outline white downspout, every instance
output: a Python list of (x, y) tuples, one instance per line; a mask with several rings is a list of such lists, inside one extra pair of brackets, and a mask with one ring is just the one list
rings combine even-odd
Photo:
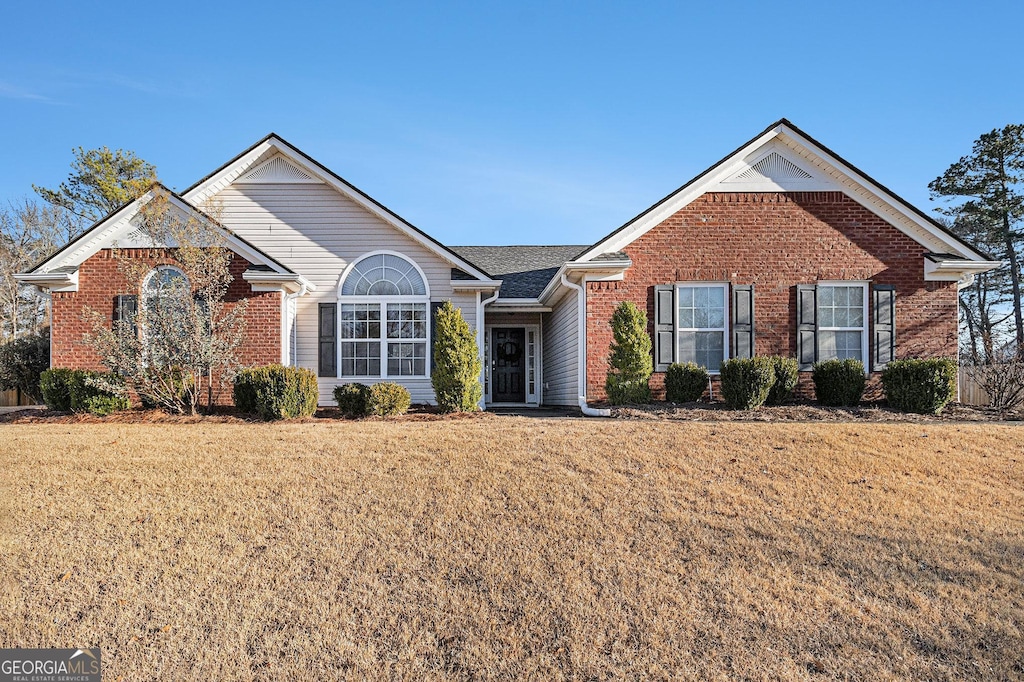
[[(287, 356), (282, 358), (282, 365), (291, 366), (291, 356), (295, 357), (297, 366), (297, 358), (298, 358), (296, 345), (297, 341), (297, 331), (296, 318), (291, 320), (291, 328), (288, 340), (288, 348)], [(291, 305), (298, 298), (304, 296), (307, 292), (307, 284), (302, 284), (300, 290), (294, 294), (285, 294), (284, 299), (284, 318), (290, 317)], [(286, 330), (289, 321), (285, 320)], [(295, 316), (297, 319), (297, 307)]]
[(593, 417), (611, 417), (611, 409), (603, 408), (592, 408), (588, 405), (586, 395), (586, 304), (584, 287), (587, 281), (586, 274), (582, 279), (583, 286), (571, 282), (563, 272), (560, 279), (563, 285), (577, 292), (578, 323), (578, 387), (579, 391), (578, 402), (579, 407), (584, 416)]
[[(485, 349), (484, 341), (485, 327), (484, 321), (485, 317), (485, 307), (497, 299), (500, 293), (500, 289), (489, 298), (482, 300), (482, 292), (477, 290), (477, 338), (478, 352), (481, 362), (481, 376), (480, 378), (482, 387), (486, 387), (487, 364), (488, 360), (484, 355)], [(481, 397), (479, 405), (481, 410), (486, 409), (486, 390)]]

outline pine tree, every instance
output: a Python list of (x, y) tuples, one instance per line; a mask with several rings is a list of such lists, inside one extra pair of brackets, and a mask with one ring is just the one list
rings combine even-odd
[(611, 322), (614, 338), (609, 359), (610, 370), (606, 380), (606, 390), (611, 404), (639, 404), (651, 402), (649, 380), (653, 371), (652, 348), (651, 338), (647, 331), (647, 315), (631, 302), (622, 302), (614, 311)]
[(479, 402), (482, 396), (482, 389), (479, 378), (482, 368), (477, 344), (473, 333), (463, 318), (460, 310), (454, 307), (450, 301), (446, 301), (437, 311), (434, 322), (436, 339), (433, 348), (434, 367), (431, 379), (438, 405), (442, 412), (466, 412), (479, 410)]

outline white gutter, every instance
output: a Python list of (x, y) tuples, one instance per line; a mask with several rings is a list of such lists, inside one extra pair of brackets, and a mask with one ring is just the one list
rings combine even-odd
[[(482, 292), (477, 290), (477, 303), (476, 318), (478, 354), (481, 361), (481, 385), (486, 387), (487, 360), (484, 356), (485, 347), (484, 343), (485, 323), (484, 325), (485, 307), (496, 300), (499, 296), (501, 290), (495, 290), (495, 293), (489, 299), (482, 299)], [(481, 409), (486, 409), (486, 391), (482, 394), (479, 405)]]
[(593, 417), (611, 417), (611, 409), (603, 408), (592, 408), (588, 405), (586, 395), (586, 310), (585, 287), (587, 280), (586, 274), (582, 279), (582, 286), (569, 281), (564, 272), (560, 276), (561, 284), (577, 292), (578, 334), (578, 387), (579, 391), (578, 402), (579, 407), (584, 416)]

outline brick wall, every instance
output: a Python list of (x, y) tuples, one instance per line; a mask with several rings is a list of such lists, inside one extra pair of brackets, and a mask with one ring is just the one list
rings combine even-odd
[[(99, 358), (83, 337), (92, 327), (88, 311), (101, 312), (109, 326), (113, 313), (114, 297), (120, 294), (139, 294), (139, 285), (128, 281), (120, 262), (110, 250), (101, 250), (83, 263), (79, 269), (79, 292), (55, 292), (52, 297), (52, 333), (51, 348), (53, 366), (88, 369), (102, 369)], [(254, 292), (241, 276), (250, 264), (243, 258), (235, 255), (230, 268), (233, 278), (224, 301), (229, 304), (248, 298), (247, 326), (241, 360), (244, 365), (257, 365), (280, 362), (281, 301), (279, 292)], [(150, 267), (175, 263), (171, 253), (160, 249), (121, 250), (121, 255), (144, 262)]]
[[(633, 262), (623, 281), (590, 283), (587, 292), (587, 396), (592, 401), (603, 400), (611, 331), (609, 324), (614, 307), (627, 299), (638, 304), (653, 322), (654, 310), (653, 285), (684, 281), (720, 281), (755, 285), (755, 348), (758, 355), (779, 354), (796, 357), (796, 318), (795, 285), (825, 280), (869, 280), (874, 284), (891, 284), (897, 287), (896, 327), (897, 357), (956, 356), (957, 343), (957, 291), (955, 282), (924, 282), (923, 272), (924, 247), (840, 192), (808, 192), (804, 193), (707, 193), (652, 229), (624, 249)], [(656, 373), (651, 382), (656, 398), (664, 399), (664, 374)], [(869, 383), (868, 398), (879, 396), (876, 375)], [(810, 373), (801, 373), (801, 392), (810, 391)]]

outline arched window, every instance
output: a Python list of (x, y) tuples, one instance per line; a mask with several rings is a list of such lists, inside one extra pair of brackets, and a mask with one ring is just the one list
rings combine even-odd
[(368, 256), (357, 262), (346, 276), (341, 292), (341, 296), (426, 296), (426, 285), (419, 271), (413, 263), (398, 255), (386, 253), (381, 253)]
[(339, 291), (339, 368), (341, 377), (388, 377), (427, 376), (427, 363), (429, 292), (422, 273), (414, 263), (400, 255), (391, 253), (375, 253), (367, 256), (353, 264), (345, 275)]
[(180, 297), (189, 290), (188, 280), (183, 271), (176, 267), (168, 265), (160, 265), (147, 274), (143, 282), (142, 291), (143, 305), (150, 307), (163, 303), (169, 302)]

